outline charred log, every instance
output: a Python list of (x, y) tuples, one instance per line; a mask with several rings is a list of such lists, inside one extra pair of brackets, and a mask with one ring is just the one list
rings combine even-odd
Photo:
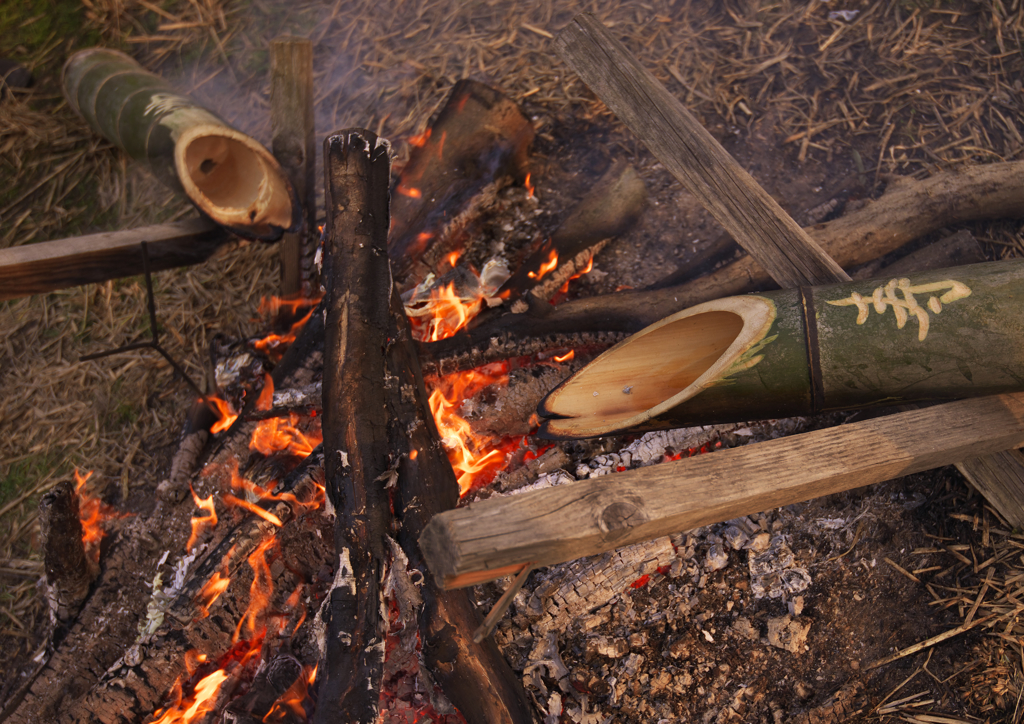
[(98, 572), (97, 565), (86, 556), (83, 540), (83, 530), (79, 515), (79, 499), (70, 481), (62, 481), (41, 498), (39, 505), (39, 521), (43, 547), (48, 597), (52, 625), (63, 625), (73, 620), (88, 595), (91, 584)]
[(325, 649), (321, 652), (321, 689), (315, 722), (375, 722), (384, 660), (384, 637), (381, 618), (381, 580), (388, 553), (385, 542), (390, 522), (388, 493), (378, 478), (388, 470), (388, 429), (385, 405), (386, 350), (392, 282), (387, 250), (390, 145), (369, 131), (347, 130), (328, 137), (324, 144), (327, 223), (325, 253), (328, 290), (323, 390), (325, 467), (328, 493), (336, 511), (335, 542), (339, 558), (337, 576), (320, 615), (327, 626)]
[[(408, 278), (414, 284), (422, 279), (450, 249), (437, 245), (447, 223), (461, 214), (482, 189), (495, 182), (506, 183), (509, 177), (522, 181), (526, 173), (527, 154), (534, 135), (533, 127), (515, 103), (494, 88), (472, 80), (462, 80), (456, 84), (437, 118), (414, 149), (393, 190), (392, 215), (393, 221), (389, 247), (397, 278)], [(415, 266), (417, 272), (408, 274)]]
[(392, 344), (389, 353), (389, 368), (397, 388), (390, 397), (392, 425), (390, 438), (393, 455), (399, 460), (396, 509), (399, 517), (397, 539), (408, 558), (408, 565), (423, 575), (424, 584), (420, 591), (423, 603), (419, 626), (425, 664), (446, 695), (470, 724), (525, 724), (533, 719), (524, 691), (492, 640), (475, 643), (472, 634), (482, 621), (467, 591), (442, 591), (429, 575), (417, 541), (427, 524), (435, 514), (454, 508), (458, 500), (458, 484), (441, 442), (427, 403), (427, 395), (407, 320), (397, 293), (393, 299)]

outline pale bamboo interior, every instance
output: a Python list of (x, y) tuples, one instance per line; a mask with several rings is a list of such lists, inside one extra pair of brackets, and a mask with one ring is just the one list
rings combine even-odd
[(290, 188), (279, 166), (266, 149), (249, 137), (232, 129), (218, 126), (205, 126), (190, 129), (179, 139), (176, 149), (176, 165), (184, 189), (214, 220), (225, 225), (248, 226), (267, 224), (286, 229), (292, 225), (293, 211)]
[(543, 413), (551, 417), (544, 426), (550, 434), (577, 437), (603, 435), (640, 424), (691, 398), (726, 374), (734, 362), (764, 335), (774, 319), (774, 305), (762, 298), (750, 296), (727, 298), (699, 305), (671, 316), (639, 332), (601, 355), (552, 392), (542, 405)]

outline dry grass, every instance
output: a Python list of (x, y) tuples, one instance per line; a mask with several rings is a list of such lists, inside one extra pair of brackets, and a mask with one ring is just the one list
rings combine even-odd
[[(81, 0), (90, 30), (165, 74), (259, 140), (269, 141), (267, 42), (280, 33), (313, 38), (318, 134), (357, 124), (399, 141), (421, 131), (454, 82), (469, 75), (501, 87), (535, 119), (541, 143), (553, 143), (555, 128), (611, 124), (613, 141), (632, 149), (636, 144), (552, 51), (551, 39), (578, 11), (590, 11), (611, 27), (652, 71), (721, 137), (766, 127), (791, 158), (851, 159), (877, 184), (893, 173), (926, 175), (936, 168), (1019, 158), (1021, 151), (1023, 1), (807, 0), (741, 0), (622, 3), (599, 0), (571, 2), (331, 0), (325, 3), (205, 0)], [(129, 279), (0, 304), (0, 381), (7, 393), (0, 403), (0, 636), (6, 653), (32, 649), (42, 609), (35, 578), (40, 574), (34, 507), (38, 494), (69, 473), (73, 465), (96, 470), (110, 497), (149, 487), (173, 446), (190, 394), (157, 354), (145, 352), (80, 363), (79, 356), (136, 339), (148, 331), (141, 280)], [(128, 228), (192, 214), (182, 199), (158, 186), (139, 166), (93, 135), (61, 100), (54, 73), (74, 43), (53, 37), (23, 58), (41, 77), (36, 88), (0, 105), (0, 165), (10, 191), (0, 194), (0, 248), (100, 229)], [(247, 245), (193, 269), (158, 274), (157, 301), (166, 346), (195, 379), (203, 379), (210, 337), (218, 332), (241, 338), (256, 332), (255, 301), (275, 288), (277, 273), (274, 249)], [(988, 698), (1020, 696), (1022, 630), (1001, 627), (982, 674), (1006, 682)], [(993, 258), (1024, 254), (1020, 222), (998, 221), (975, 228)], [(838, 8), (859, 11), (853, 22), (828, 18)], [(988, 585), (1010, 591), (1006, 577)]]

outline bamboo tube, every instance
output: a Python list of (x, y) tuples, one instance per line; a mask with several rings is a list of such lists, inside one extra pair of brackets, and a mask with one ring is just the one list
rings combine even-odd
[(146, 161), (155, 175), (165, 184), (183, 191), (203, 214), (242, 237), (270, 241), (276, 240), (286, 231), (297, 230), (301, 222), (301, 206), (277, 161), (264, 146), (232, 127), (193, 100), (174, 91), (164, 79), (145, 70), (125, 53), (94, 47), (71, 55), (63, 69), (63, 89), (70, 104), (85, 120), (92, 129), (139, 161)]
[(1024, 390), (1024, 260), (1010, 260), (924, 272), (907, 277), (843, 283), (719, 299), (672, 314), (614, 346), (549, 393), (540, 405), (542, 435), (555, 438), (578, 438), (679, 426), (772, 418), (925, 400), (946, 400)]

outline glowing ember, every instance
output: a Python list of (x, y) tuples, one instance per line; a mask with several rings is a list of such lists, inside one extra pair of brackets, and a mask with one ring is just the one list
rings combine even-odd
[(415, 187), (405, 186), (403, 183), (399, 183), (396, 187), (396, 192), (404, 196), (415, 199), (421, 198), (422, 194), (421, 190)]
[(200, 499), (190, 485), (190, 491), (197, 507), (207, 512), (207, 515), (198, 517), (194, 516), (191, 519), (192, 533), (186, 545), (186, 551), (190, 552), (204, 530), (213, 529), (217, 524), (218, 520), (213, 501), (213, 494), (205, 499)]
[(94, 563), (98, 563), (100, 555), (100, 543), (106, 534), (105, 525), (107, 521), (128, 516), (118, 512), (113, 508), (85, 491), (85, 484), (91, 477), (94, 471), (90, 471), (82, 477), (77, 468), (73, 471), (76, 482), (75, 491), (79, 499), (79, 516), (83, 531), (83, 541), (87, 557)]
[(212, 709), (216, 702), (216, 695), (221, 685), (227, 677), (227, 673), (222, 670), (217, 670), (200, 680), (196, 686), (193, 696), (182, 699), (165, 711), (161, 710), (156, 711), (153, 716), (161, 716), (152, 724), (186, 724), (197, 721)]
[(547, 274), (555, 269), (558, 265), (558, 255), (556, 250), (552, 249), (548, 257), (547, 261), (542, 264), (537, 272), (528, 272), (527, 277), (538, 280), (542, 278)]
[(574, 350), (570, 350), (570, 351), (560, 356), (553, 356), (553, 361), (561, 363), (565, 362), (570, 361), (574, 358)]
[(296, 426), (300, 419), (299, 414), (291, 413), (287, 422), (281, 416), (260, 421), (253, 433), (249, 447), (267, 456), (283, 451), (301, 458), (307, 457), (322, 440), (322, 434), (312, 433), (307, 435), (298, 430)]
[(451, 267), (455, 268), (459, 259), (461, 255), (461, 251), (454, 251), (449, 253), (446, 258)]
[(475, 485), (484, 484), (506, 464), (506, 450), (495, 447), (493, 440), (475, 434), (468, 422), (457, 413), (458, 406), (465, 400), (491, 384), (506, 384), (508, 379), (506, 374), (495, 375), (476, 370), (444, 377), (430, 395), (429, 405), (443, 443), (459, 483), (460, 495), (464, 495)]
[(247, 560), (254, 573), (254, 579), (250, 589), (250, 599), (249, 604), (239, 621), (232, 639), (232, 643), (237, 643), (244, 624), (250, 633), (254, 633), (257, 619), (269, 607), (273, 590), (272, 576), (266, 555), (271, 553), (277, 542), (276, 537), (269, 536), (250, 554)]
[(227, 429), (233, 424), (240, 414), (235, 412), (228, 402), (213, 395), (207, 395), (203, 400), (207, 405), (218, 417), (217, 422), (211, 427), (210, 431), (215, 434)]

